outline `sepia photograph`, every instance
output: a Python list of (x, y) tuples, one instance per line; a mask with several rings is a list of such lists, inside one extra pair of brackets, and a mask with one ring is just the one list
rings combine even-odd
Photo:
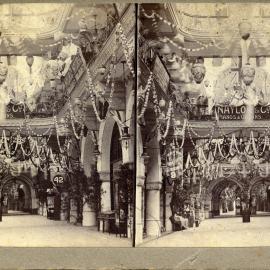
[(132, 247), (134, 198), (133, 194), (134, 150), (134, 85), (135, 71), (133, 65), (134, 57), (135, 4), (117, 3), (98, 4), (87, 2), (69, 3), (6, 3), (0, 4), (0, 131), (0, 247)]
[(0, 4), (0, 269), (266, 269), (270, 263), (269, 251), (270, 243), (270, 3), (250, 2), (246, 0), (241, 2), (169, 1), (146, 2), (71, 0), (54, 1), (2, 0)]
[(270, 246), (270, 186), (269, 169), (270, 153), (269, 145), (270, 101), (270, 84), (269, 33), (270, 5), (266, 3), (231, 3), (172, 3), (140, 4), (139, 9), (138, 60), (139, 64), (137, 102), (137, 167), (136, 208), (137, 212), (136, 245), (143, 247), (247, 247)]

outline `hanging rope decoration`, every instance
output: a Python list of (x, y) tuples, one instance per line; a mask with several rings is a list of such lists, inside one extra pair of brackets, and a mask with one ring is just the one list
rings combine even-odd
[(165, 131), (162, 135), (161, 133), (161, 138), (164, 139), (167, 137), (169, 131), (171, 120), (172, 115), (173, 111), (173, 105), (171, 100), (169, 103), (167, 114), (166, 117), (167, 122)]
[[(188, 52), (195, 52), (203, 50), (211, 46), (214, 46), (214, 42), (213, 41), (209, 42), (211, 43), (205, 44), (197, 40), (195, 40), (193, 41), (202, 46), (198, 48), (186, 48), (177, 44), (171, 39), (165, 36), (163, 40), (167, 41), (179, 49)], [(153, 25), (156, 31), (157, 26), (157, 22), (155, 21), (155, 17), (156, 17), (161, 21), (174, 29), (174, 30), (179, 31), (179, 27), (165, 19), (157, 13), (156, 12), (152, 10), (152, 14), (150, 15), (147, 14), (145, 10), (141, 7), (142, 12), (145, 17), (150, 19), (151, 18), (153, 22)]]
[(105, 119), (101, 119), (97, 110), (95, 98), (94, 94), (95, 92), (95, 86), (94, 88), (92, 77), (91, 77), (89, 69), (87, 67), (87, 76), (88, 88), (90, 96), (91, 101), (93, 108), (95, 114), (97, 119), (99, 122), (103, 122), (104, 120)]
[(203, 45), (202, 47), (196, 48), (186, 48), (182, 46), (179, 45), (171, 39), (165, 36), (164, 37), (164, 41), (167, 41), (168, 42), (179, 49), (180, 50), (182, 50), (188, 52), (198, 52), (211, 46), (212, 46), (212, 42), (211, 44)]
[(151, 89), (151, 87), (154, 83), (153, 82), (153, 73), (151, 72), (148, 78), (147, 83), (144, 90), (142, 92), (144, 95), (144, 103), (142, 107), (142, 109), (139, 115), (138, 114), (138, 119), (141, 119), (143, 117), (148, 105), (149, 98)]
[(127, 39), (127, 38), (123, 30), (121, 23), (118, 23), (117, 25), (117, 29), (116, 34), (118, 34), (123, 50), (127, 63), (128, 66), (131, 73), (133, 77), (135, 77), (135, 73), (133, 65), (133, 56), (132, 58), (133, 51), (129, 45)]
[[(109, 97), (108, 101), (109, 107), (108, 105), (107, 114), (110, 109), (112, 104), (114, 92), (115, 90), (115, 84), (116, 68), (116, 56), (114, 53), (113, 58), (113, 60), (111, 65), (112, 69), (111, 71), (112, 77), (111, 88)], [(109, 85), (110, 79), (107, 78), (107, 82), (105, 83), (107, 83), (105, 87), (105, 91), (106, 91)]]
[(161, 110), (159, 106), (159, 103), (157, 94), (154, 80), (153, 82), (153, 86), (152, 91), (153, 101), (155, 113), (158, 117), (161, 113)]

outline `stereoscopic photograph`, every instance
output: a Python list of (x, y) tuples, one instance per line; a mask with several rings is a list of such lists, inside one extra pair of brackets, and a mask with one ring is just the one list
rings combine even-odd
[[(22, 1), (14, 3), (2, 2), (0, 6), (0, 248), (16, 247), (33, 252), (54, 251), (55, 257), (59, 253), (74, 264), (70, 269), (81, 267), (83, 253), (95, 264), (123, 268), (124, 262), (145, 267), (150, 268), (151, 252), (159, 252), (158, 248), (171, 247), (183, 249), (160, 249), (162, 254), (176, 256), (172, 261), (163, 260), (157, 267), (174, 266), (174, 268), (202, 266), (197, 262), (204, 258), (205, 250), (227, 252), (231, 249), (204, 249), (209, 248), (268, 247), (270, 243), (270, 3), (169, 3), (97, 3), (86, 1), (39, 3), (26, 3)], [(110, 257), (114, 265), (107, 264)], [(90, 258), (91, 251), (95, 258)]]
[(270, 5), (265, 3), (171, 3), (147, 4), (142, 3), (139, 7), (139, 32), (138, 36), (139, 48), (138, 57), (139, 64), (137, 102), (137, 185), (136, 189), (137, 219), (137, 245), (144, 247), (248, 247), (269, 246), (270, 242), (269, 226), (270, 206), (269, 150), (270, 90), (269, 31)]
[(0, 3), (0, 108), (1, 113), (0, 120), (1, 137), (0, 150), (0, 189), (1, 193), (0, 222), (0, 247), (127, 247), (132, 246), (134, 201), (133, 191), (134, 153), (134, 92), (135, 88), (134, 49), (135, 5), (131, 4), (98, 4), (87, 2), (81, 3)]

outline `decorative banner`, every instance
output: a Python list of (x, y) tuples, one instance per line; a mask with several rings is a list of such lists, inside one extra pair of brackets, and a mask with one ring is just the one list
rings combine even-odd
[(183, 149), (181, 149), (173, 143), (171, 143), (171, 144), (166, 157), (167, 172), (166, 173), (168, 177), (172, 180), (174, 180), (183, 176)]
[(213, 109), (213, 113), (218, 115), (219, 120), (242, 120), (244, 117), (246, 111), (246, 107), (244, 105), (240, 106), (231, 106), (227, 105), (229, 106), (214, 106)]
[(254, 107), (254, 120), (270, 120), (270, 106), (262, 106), (258, 105)]
[(169, 84), (170, 78), (170, 77), (168, 72), (166, 68), (159, 57), (157, 56), (155, 60), (154, 66), (153, 69), (153, 74), (155, 78), (156, 82), (157, 81), (164, 92), (166, 95)]

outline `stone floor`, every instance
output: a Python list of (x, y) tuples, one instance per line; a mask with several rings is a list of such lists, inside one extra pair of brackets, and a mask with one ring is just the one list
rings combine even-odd
[(140, 246), (147, 247), (247, 247), (270, 246), (270, 217), (268, 216), (260, 217), (251, 217), (251, 223), (242, 223), (242, 217), (220, 218), (208, 219), (203, 221), (198, 228), (189, 228), (188, 230), (173, 232), (160, 237), (160, 238), (154, 240), (146, 241)]
[(0, 246), (3, 247), (130, 247), (132, 243), (130, 239), (117, 237), (115, 234), (102, 233), (97, 231), (96, 227), (83, 227), (70, 224), (65, 221), (56, 221), (50, 220), (45, 217), (36, 215), (17, 215), (15, 216), (3, 216), (3, 220), (0, 224)]

